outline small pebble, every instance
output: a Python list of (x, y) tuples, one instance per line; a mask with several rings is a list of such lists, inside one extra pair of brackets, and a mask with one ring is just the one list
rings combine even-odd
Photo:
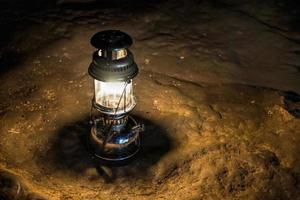
[(145, 59), (145, 64), (149, 64), (150, 62), (150, 60), (149, 59)]

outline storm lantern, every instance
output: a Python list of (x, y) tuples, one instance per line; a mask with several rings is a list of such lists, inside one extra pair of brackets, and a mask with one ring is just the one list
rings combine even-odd
[(136, 99), (133, 93), (133, 79), (138, 73), (138, 68), (134, 60), (133, 55), (128, 48), (132, 45), (132, 38), (127, 34), (118, 30), (107, 30), (95, 34), (91, 39), (91, 44), (98, 50), (93, 53), (93, 60), (89, 68), (89, 73), (94, 80), (94, 97), (92, 101), (91, 114), (91, 130), (89, 138), (90, 145), (96, 156), (104, 160), (111, 161), (119, 161), (128, 159), (134, 156), (139, 150), (140, 144), (139, 133), (143, 130), (143, 126), (137, 123), (133, 117), (127, 114), (136, 106)]

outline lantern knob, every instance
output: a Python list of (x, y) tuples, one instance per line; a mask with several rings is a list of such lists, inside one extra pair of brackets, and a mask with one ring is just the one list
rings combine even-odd
[(103, 31), (99, 32), (92, 36), (91, 41), (92, 46), (96, 47), (94, 48), (110, 51), (117, 49), (128, 48), (132, 45), (133, 42), (131, 37), (127, 34), (119, 30), (105, 30), (107, 31)]

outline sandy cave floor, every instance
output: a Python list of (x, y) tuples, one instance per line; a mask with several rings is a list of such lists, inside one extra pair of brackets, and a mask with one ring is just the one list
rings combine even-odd
[[(112, 3), (73, 3), (61, 1), (55, 6), (48, 5), (43, 9), (12, 8), (8, 6), (2, 9), (1, 25), (7, 30), (2, 33), (0, 57), (0, 187), (0, 199), (77, 199), (198, 199), (300, 199), (300, 105), (300, 33), (281, 1), (213, 1), (159, 1), (143, 3), (129, 3), (124, 0)], [(92, 80), (87, 73), (93, 49), (88, 42), (93, 33), (107, 29), (120, 29), (129, 33), (134, 39), (132, 50), (141, 72), (134, 81), (134, 91), (139, 101), (132, 115), (147, 126), (142, 136), (143, 147), (140, 156), (128, 165), (120, 167), (104, 166), (93, 158), (85, 148), (84, 138), (89, 131), (88, 118), (93, 91)]]

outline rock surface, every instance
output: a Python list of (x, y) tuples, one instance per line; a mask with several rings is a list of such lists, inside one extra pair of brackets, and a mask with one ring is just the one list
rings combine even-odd
[[(300, 36), (297, 27), (293, 25), (294, 15), (286, 15), (291, 8), (281, 1), (212, 1), (170, 1), (140, 2), (123, 0), (112, 3), (97, 1), (54, 5), (48, 4), (42, 10), (21, 6), (13, 11), (9, 4), (2, 8), (3, 17), (0, 24), (8, 31), (1, 34), (0, 75), (0, 199), (177, 199), (300, 199), (300, 125), (299, 121), (300, 65)], [(133, 115), (147, 127), (142, 136), (143, 147), (139, 157), (128, 165), (120, 167), (105, 166), (93, 158), (85, 147), (85, 136), (89, 131), (88, 118), (93, 91), (92, 81), (87, 72), (93, 50), (89, 43), (90, 38), (95, 32), (107, 29), (121, 29), (133, 36), (135, 42), (132, 49), (141, 72), (134, 82), (134, 91), (139, 101)]]

